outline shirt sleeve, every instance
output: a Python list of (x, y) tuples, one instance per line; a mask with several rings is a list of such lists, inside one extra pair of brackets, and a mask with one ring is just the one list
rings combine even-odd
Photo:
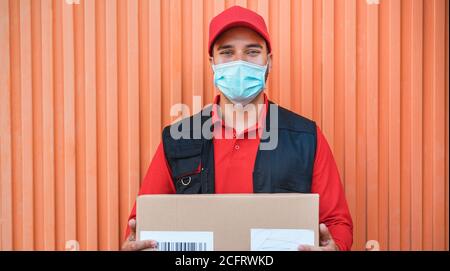
[[(176, 192), (171, 176), (169, 167), (164, 153), (163, 145), (164, 144), (160, 143), (156, 151), (144, 178), (138, 195), (151, 194), (173, 194)], [(127, 222), (131, 219), (136, 217), (136, 202), (135, 202)], [(130, 230), (128, 224), (125, 233), (125, 238), (129, 236)]]
[(340, 250), (350, 250), (353, 242), (353, 222), (348, 207), (337, 167), (331, 150), (321, 130), (317, 126), (317, 142), (316, 155), (314, 165), (312, 183), (312, 193), (317, 193), (320, 195), (319, 206), (319, 217), (320, 223), (324, 223), (328, 228), (336, 244)]

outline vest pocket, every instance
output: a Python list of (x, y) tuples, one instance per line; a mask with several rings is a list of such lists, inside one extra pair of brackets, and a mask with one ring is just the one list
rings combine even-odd
[(201, 193), (201, 148), (202, 148), (201, 144), (194, 143), (190, 144), (181, 144), (175, 145), (173, 149), (166, 154), (171, 168), (173, 180), (177, 194), (197, 194)]
[(275, 193), (310, 193), (311, 187), (311, 176), (295, 174), (294, 172), (287, 172), (284, 178), (274, 181), (273, 182), (273, 189)]

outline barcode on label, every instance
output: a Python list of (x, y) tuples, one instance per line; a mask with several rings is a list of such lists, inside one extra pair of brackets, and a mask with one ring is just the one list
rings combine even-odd
[(207, 243), (205, 242), (158, 242), (157, 245), (157, 249), (160, 251), (207, 251)]

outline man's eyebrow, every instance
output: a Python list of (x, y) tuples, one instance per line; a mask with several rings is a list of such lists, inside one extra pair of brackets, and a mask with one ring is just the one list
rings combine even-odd
[(228, 49), (235, 47), (233, 45), (229, 45), (225, 44), (227, 45), (220, 45), (217, 50)]
[(257, 43), (252, 43), (254, 44), (250, 44), (246, 45), (246, 48), (250, 48), (255, 47), (262, 49), (263, 48), (262, 45), (261, 45)]

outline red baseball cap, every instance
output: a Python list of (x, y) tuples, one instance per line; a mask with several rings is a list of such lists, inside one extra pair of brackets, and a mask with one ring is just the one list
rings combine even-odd
[(216, 40), (222, 33), (231, 28), (241, 26), (249, 28), (261, 35), (265, 39), (267, 46), (269, 52), (271, 52), (270, 37), (263, 17), (251, 10), (238, 6), (234, 6), (225, 10), (213, 18), (210, 23), (209, 30), (209, 40), (208, 51), (210, 56), (212, 56), (213, 45)]

